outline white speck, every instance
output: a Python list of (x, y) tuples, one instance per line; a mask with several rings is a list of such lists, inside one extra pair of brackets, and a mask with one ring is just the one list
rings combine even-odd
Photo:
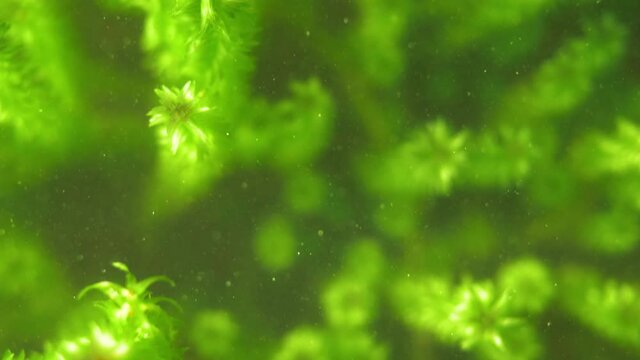
[(324, 234), (324, 232), (321, 228), (317, 233), (319, 237), (322, 237)]
[(343, 22), (344, 24), (348, 24), (349, 20), (346, 16), (344, 19), (343, 17)]
[(306, 34), (307, 38), (308, 37), (310, 36), (310, 32), (308, 29), (305, 34)]
[(230, 280), (227, 280), (225, 283), (225, 285), (227, 288), (231, 287), (232, 284)]
[(276, 277), (272, 277), (272, 282), (275, 282), (276, 281)]

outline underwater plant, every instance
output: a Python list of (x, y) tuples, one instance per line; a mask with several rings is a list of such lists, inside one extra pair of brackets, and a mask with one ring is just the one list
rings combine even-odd
[[(94, 310), (78, 316), (81, 322), (63, 330), (66, 338), (47, 344), (42, 354), (29, 354), (28, 359), (180, 359), (180, 353), (172, 341), (175, 334), (172, 318), (158, 304), (163, 301), (175, 304), (172, 300), (160, 297), (150, 296), (148, 288), (155, 283), (162, 281), (174, 284), (167, 277), (157, 276), (138, 281), (124, 264), (115, 261), (112, 266), (126, 273), (126, 282), (124, 286), (108, 281), (102, 281), (86, 287), (79, 293), (78, 298), (82, 298), (89, 292), (98, 291), (108, 299), (93, 301)], [(12, 360), (16, 355), (7, 351), (2, 360)], [(17, 358), (24, 358), (24, 351)]]
[[(204, 360), (567, 359), (637, 359), (640, 355), (640, 247), (640, 21), (639, 1), (395, 0), (0, 0), (0, 360), (114, 360), (185, 359)], [(111, 266), (124, 275), (124, 283), (111, 280)], [(128, 265), (138, 274), (163, 274), (142, 279), (133, 275)], [(158, 295), (159, 282), (171, 285)]]

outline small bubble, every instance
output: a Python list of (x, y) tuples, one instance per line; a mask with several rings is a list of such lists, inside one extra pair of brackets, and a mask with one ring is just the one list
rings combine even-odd
[(232, 284), (230, 280), (227, 280), (225, 283), (225, 285), (227, 288), (231, 287)]
[(319, 237), (323, 237), (324, 233), (325, 232), (321, 229), (317, 231), (317, 233)]
[(198, 272), (196, 275), (196, 281), (201, 282), (203, 281), (205, 274), (202, 272)]
[(348, 24), (349, 20), (349, 18), (345, 17), (344, 19), (343, 17), (343, 22), (344, 24)]
[(306, 34), (307, 38), (308, 37), (310, 36), (310, 32), (308, 29), (305, 34)]
[(272, 282), (275, 282), (276, 281), (276, 277), (272, 277)]

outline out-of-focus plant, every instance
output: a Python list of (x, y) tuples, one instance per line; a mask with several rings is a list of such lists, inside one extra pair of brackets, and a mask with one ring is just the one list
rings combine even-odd
[[(639, 325), (636, 319), (640, 310), (640, 306), (638, 301), (640, 294), (638, 287), (634, 284), (604, 279), (595, 272), (583, 269), (569, 268), (563, 274), (563, 284), (565, 289), (562, 293), (562, 303), (566, 311), (597, 333), (611, 340), (624, 346), (630, 346), (636, 349), (640, 346)], [(600, 310), (596, 313), (592, 313), (595, 308)]]
[(432, 333), (443, 341), (455, 343), (465, 350), (472, 350), (487, 359), (534, 359), (540, 356), (541, 347), (533, 326), (527, 318), (531, 315), (540, 313), (547, 305), (553, 289), (548, 272), (543, 265), (533, 260), (521, 260), (502, 269), (499, 278), (499, 285), (489, 281), (479, 282), (468, 280), (457, 286), (453, 286), (447, 279), (439, 277), (407, 278), (399, 281), (393, 294), (397, 310), (407, 324), (418, 329)]
[(238, 326), (229, 313), (221, 310), (207, 310), (197, 314), (193, 324), (190, 337), (196, 351), (201, 357), (209, 359), (231, 359), (237, 356), (238, 347), (237, 343), (239, 330)]
[(65, 285), (65, 278), (48, 255), (46, 249), (36, 237), (10, 233), (0, 235), (0, 280), (3, 284), (0, 288), (0, 309), (4, 309), (0, 318), (0, 343), (12, 346), (24, 346), (40, 336), (52, 333), (55, 328), (56, 320), (56, 314), (66, 311), (64, 298), (69, 296), (69, 292)]
[[(382, 157), (379, 164), (372, 164), (370, 171), (366, 173), (365, 178), (372, 182), (372, 188), (384, 193), (390, 193), (394, 195), (409, 196), (446, 193), (450, 191), (453, 182), (459, 174), (460, 169), (466, 158), (464, 147), (467, 136), (464, 132), (456, 133), (450, 130), (442, 118), (428, 124), (425, 129), (418, 131), (407, 141), (391, 151), (388, 155)], [(375, 176), (376, 172), (387, 175), (383, 177)]]

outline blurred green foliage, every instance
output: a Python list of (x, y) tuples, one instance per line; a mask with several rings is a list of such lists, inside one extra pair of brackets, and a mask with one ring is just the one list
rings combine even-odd
[[(637, 279), (640, 230), (640, 50), (633, 42), (640, 37), (640, 3), (633, 1), (465, 0), (461, 1), (305, 0), (0, 0), (0, 348), (3, 359), (170, 359), (377, 360), (390, 359), (636, 359), (640, 353), (640, 289)], [(111, 264), (126, 275), (124, 284), (107, 280)], [(178, 285), (159, 295), (149, 289), (157, 282), (174, 282)], [(138, 280), (120, 260), (142, 273), (165, 274)]]
[(191, 339), (196, 351), (201, 357), (208, 358), (234, 358), (234, 351), (238, 350), (236, 343), (239, 331), (238, 326), (234, 321), (230, 314), (224, 311), (204, 310), (196, 315), (193, 324), (191, 332)]

